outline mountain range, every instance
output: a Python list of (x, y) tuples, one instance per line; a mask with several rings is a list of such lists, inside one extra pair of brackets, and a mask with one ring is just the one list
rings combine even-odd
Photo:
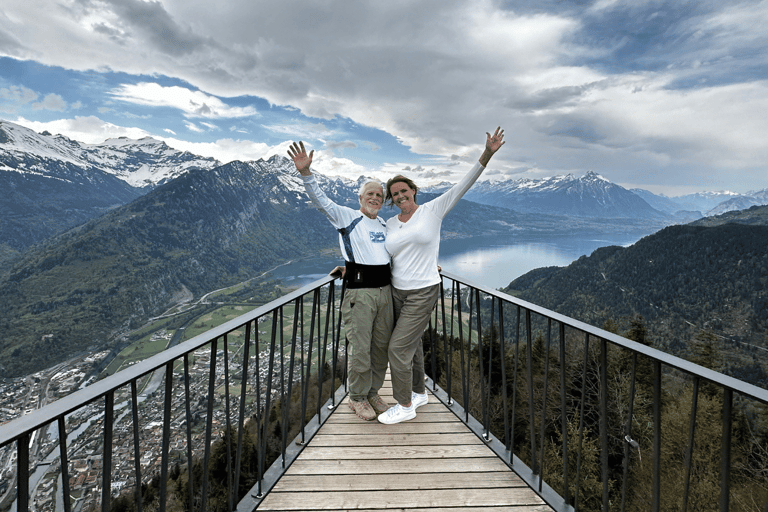
[[(222, 163), (175, 150), (153, 139), (114, 139), (92, 146), (0, 121), (0, 186), (8, 192), (0, 198), (0, 375), (23, 375), (52, 364), (82, 350), (105, 346), (167, 309), (218, 288), (244, 282), (288, 260), (310, 258), (325, 250), (337, 253), (337, 235), (325, 218), (311, 205), (291, 160), (277, 156), (258, 161)], [(503, 187), (478, 182), (474, 201), (462, 200), (443, 223), (443, 238), (470, 237), (478, 233), (506, 235), (512, 233), (563, 234), (637, 233), (639, 237), (680, 221), (643, 201), (639, 196), (592, 173), (582, 178), (568, 177)], [(364, 177), (356, 181), (317, 175), (322, 187), (335, 202), (357, 208), (357, 190)], [(421, 203), (433, 198), (439, 187), (418, 192)], [(387, 206), (382, 214), (386, 219), (395, 213)]]
[[(768, 204), (768, 189), (744, 194), (729, 192), (704, 192), (671, 198), (641, 189), (626, 189), (611, 182), (594, 172), (588, 172), (580, 178), (571, 174), (535, 180), (525, 178), (509, 181), (479, 181), (467, 193), (464, 198), (478, 203), (512, 209), (521, 213), (533, 213), (559, 215), (574, 217), (647, 219), (671, 224), (689, 222), (705, 216), (717, 215), (729, 211), (746, 208), (750, 206)], [(440, 193), (451, 187), (452, 183), (442, 183), (424, 188), (427, 192)]]

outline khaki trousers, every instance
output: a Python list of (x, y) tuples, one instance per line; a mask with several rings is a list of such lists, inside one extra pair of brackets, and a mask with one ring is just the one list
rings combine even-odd
[(429, 322), (430, 315), (434, 309), (438, 298), (440, 284), (414, 290), (401, 290), (393, 287), (393, 298), (396, 323), (389, 344), (389, 360), (393, 390), (393, 396), (398, 403), (404, 406), (411, 402), (411, 392), (414, 391), (421, 394), (425, 393), (425, 375), (422, 336)]
[(394, 322), (391, 285), (378, 288), (346, 289), (341, 311), (345, 326), (346, 338), (349, 344), (348, 351), (348, 382), (350, 399), (358, 401), (366, 400), (370, 396), (377, 394), (384, 381), (388, 360), (388, 345)]

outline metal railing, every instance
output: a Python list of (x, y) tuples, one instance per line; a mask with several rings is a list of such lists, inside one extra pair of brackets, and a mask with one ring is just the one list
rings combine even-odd
[[(470, 283), (443, 270), (443, 289), (425, 341), (425, 364), (433, 379), (430, 384), (435, 394), (473, 429), (494, 451), (556, 510), (729, 510), (733, 499), (739, 498), (738, 510), (768, 511), (768, 452), (765, 445), (768, 391), (653, 348), (486, 287)], [(718, 482), (707, 482), (713, 467), (702, 467), (701, 459), (711, 460), (720, 457)], [(708, 503), (712, 496), (694, 496), (694, 483), (697, 490), (719, 486), (719, 497)], [(709, 452), (713, 438), (720, 443), (714, 454)], [(749, 423), (762, 429), (763, 438), (755, 434)], [(740, 432), (737, 436), (733, 428), (738, 419)], [(714, 434), (710, 423), (719, 422)], [(751, 498), (751, 508), (742, 502)], [(762, 424), (756, 409), (763, 412)], [(733, 455), (738, 444), (738, 461)]]
[[(443, 271), (444, 286), (424, 342), (430, 389), (555, 510), (697, 510), (694, 486), (701, 485), (700, 442), (713, 418), (719, 422), (719, 511), (730, 510), (734, 470), (745, 473), (742, 440), (734, 464), (734, 422), (749, 405), (768, 405), (768, 391), (491, 289), (465, 282), (459, 277)], [(43, 435), (50, 424), (57, 426), (63, 511), (72, 511), (69, 485), (73, 452), (83, 447), (69, 446), (70, 422), (81, 410), (100, 424), (101, 470), (99, 503), (101, 510), (109, 510), (114, 499), (112, 485), (128, 464), (134, 483), (132, 498), (138, 511), (148, 499), (147, 487), (156, 488), (156, 510), (164, 510), (172, 493), (189, 510), (253, 510), (345, 395), (345, 349), (341, 342), (341, 321), (334, 282), (329, 276), (0, 427), (0, 449), (16, 448), (17, 511), (30, 511), (30, 438)], [(691, 404), (685, 415), (684, 446), (672, 445), (662, 427), (669, 424), (670, 402)], [(142, 389), (153, 374), (163, 376), (155, 407)], [(756, 510), (768, 510), (765, 467), (754, 485), (762, 501)], [(683, 491), (674, 497), (665, 494), (673, 472)], [(679, 468), (666, 467), (672, 450), (680, 461)], [(212, 480), (216, 464), (224, 467), (217, 480)], [(154, 424), (158, 430), (153, 437), (143, 433)], [(147, 453), (160, 460), (153, 467)], [(238, 402), (234, 419), (231, 402)], [(230, 393), (239, 386), (239, 398)], [(99, 403), (97, 412), (87, 408)]]
[[(14, 474), (17, 511), (40, 510), (40, 503), (30, 503), (30, 450), (32, 438), (48, 436), (49, 425), (58, 437), (58, 448), (47, 460), (60, 468), (57, 509), (70, 512), (73, 508), (70, 478), (79, 471), (71, 469), (73, 460), (84, 447), (71, 442), (76, 429), (73, 423), (94, 423), (100, 439), (90, 438), (88, 465), (101, 460), (100, 478), (90, 486), (91, 509), (109, 510), (117, 498), (112, 491), (118, 475), (129, 474), (134, 488), (127, 497), (140, 512), (147, 501), (157, 500), (152, 509), (164, 511), (172, 490), (187, 510), (253, 510), (279, 477), (280, 467), (284, 468), (316, 431), (345, 394), (344, 348), (339, 341), (341, 326), (333, 277), (324, 278), (145, 360), (0, 427), (0, 450), (15, 449), (15, 470), (7, 470)], [(217, 464), (225, 466), (225, 476), (215, 482), (210, 475)], [(157, 378), (157, 393), (152, 393), (152, 374)], [(147, 487), (154, 487), (155, 497), (148, 496)], [(235, 416), (233, 402), (240, 403)], [(177, 482), (173, 490), (168, 487), (170, 481)]]

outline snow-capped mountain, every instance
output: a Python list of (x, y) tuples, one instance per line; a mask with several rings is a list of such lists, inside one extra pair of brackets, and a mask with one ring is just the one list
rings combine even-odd
[(60, 135), (54, 136), (46, 132), (40, 134), (16, 124), (0, 120), (0, 188), (3, 192), (0, 199), (0, 263), (3, 256), (13, 256), (31, 245), (102, 214), (109, 209), (126, 204), (157, 186), (193, 169), (210, 169), (220, 165), (216, 160), (174, 150), (163, 143), (149, 138), (140, 140), (116, 139), (93, 145), (83, 144)]
[(719, 215), (727, 212), (739, 210), (744, 210), (756, 206), (768, 205), (768, 189), (755, 192), (749, 192), (745, 195), (741, 195), (725, 201), (717, 205), (717, 206), (706, 212), (707, 217)]
[(6, 121), (0, 121), (0, 170), (11, 170), (22, 173), (30, 173), (57, 179), (63, 179), (58, 172), (63, 165), (96, 174), (100, 171), (113, 175), (135, 188), (152, 188), (184, 173), (191, 169), (209, 169), (222, 165), (219, 161), (172, 149), (163, 142), (148, 137), (138, 140), (124, 138), (110, 139), (98, 144), (84, 144), (60, 135), (52, 135), (47, 132), (39, 133)]
[[(535, 180), (525, 178), (513, 181), (503, 182), (482, 181), (475, 184), (464, 197), (469, 200), (482, 204), (505, 207), (523, 213), (535, 213), (584, 217), (631, 218), (647, 218), (658, 219), (667, 218), (666, 214), (655, 209), (637, 195), (593, 172), (589, 172), (580, 178), (571, 174)], [(429, 192), (438, 192), (448, 188), (447, 184), (424, 189)]]
[(670, 198), (676, 203), (681, 206), (681, 209), (688, 210), (699, 211), (703, 213), (707, 212), (724, 202), (742, 195), (738, 193), (730, 191), (719, 191), (713, 192), (706, 191), (702, 192), (674, 197)]
[(732, 211), (748, 209), (753, 206), (768, 205), (768, 189), (755, 192), (751, 191), (746, 194), (740, 194), (730, 191), (708, 192), (702, 192), (675, 197), (670, 197), (663, 195), (657, 195), (642, 189), (632, 189), (632, 191), (641, 197), (653, 207), (663, 212), (679, 216), (683, 213), (696, 213), (700, 216), (710, 217)]

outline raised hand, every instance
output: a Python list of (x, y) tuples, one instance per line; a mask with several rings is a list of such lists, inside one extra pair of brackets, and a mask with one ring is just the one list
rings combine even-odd
[(486, 144), (486, 149), (494, 153), (503, 145), (505, 141), (503, 141), (504, 134), (504, 130), (499, 127), (498, 126), (493, 136), (492, 137), (490, 133), (486, 132), (487, 137)]
[(491, 158), (503, 145), (505, 141), (503, 140), (504, 134), (504, 130), (499, 127), (498, 126), (495, 132), (492, 136), (490, 133), (486, 132), (487, 137), (485, 150), (484, 151), (479, 159), (480, 164), (486, 167)]
[(306, 176), (311, 175), (310, 168), (313, 158), (314, 149), (307, 155), (305, 148), (301, 140), (298, 144), (293, 142), (288, 151), (288, 154), (293, 161), (297, 169), (301, 175)]

